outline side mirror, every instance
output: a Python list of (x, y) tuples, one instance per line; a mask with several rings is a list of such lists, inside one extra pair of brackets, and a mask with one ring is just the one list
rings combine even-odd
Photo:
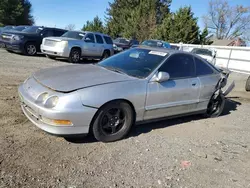
[(87, 38), (84, 39), (85, 42), (90, 42), (91, 40), (91, 39), (87, 37)]
[(169, 80), (170, 76), (169, 73), (165, 72), (159, 72), (154, 76), (153, 77), (151, 81), (156, 82), (160, 82), (158, 83), (163, 82)]

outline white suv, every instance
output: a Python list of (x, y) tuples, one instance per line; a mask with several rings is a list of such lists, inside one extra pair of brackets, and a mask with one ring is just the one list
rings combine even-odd
[(81, 58), (104, 59), (114, 54), (113, 43), (111, 38), (107, 35), (101, 33), (84, 31), (68, 31), (60, 37), (50, 37), (44, 38), (41, 45), (41, 49), (42, 53), (46, 54), (48, 57), (53, 59), (57, 57), (68, 58), (69, 62), (74, 63), (78, 63)]

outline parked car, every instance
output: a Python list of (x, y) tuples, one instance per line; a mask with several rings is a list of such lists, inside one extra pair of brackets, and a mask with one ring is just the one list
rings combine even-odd
[(213, 50), (202, 48), (193, 48), (191, 51), (191, 53), (193, 53), (205, 59), (210, 63), (214, 65), (215, 65), (216, 61), (216, 52)]
[(174, 50), (179, 50), (181, 48), (179, 46), (175, 45), (170, 45), (170, 48)]
[[(167, 42), (160, 40), (147, 40), (143, 41), (140, 45), (147, 46), (152, 47), (167, 48), (171, 48), (170, 44)], [(135, 48), (133, 47), (138, 47), (139, 45), (134, 45), (131, 47)]]
[(18, 89), (20, 97), (22, 110), (29, 120), (43, 130), (52, 134), (63, 136), (69, 136), (69, 135), (93, 133), (96, 139), (104, 142), (115, 141), (123, 138), (129, 131), (132, 125), (136, 122), (142, 122), (151, 121), (156, 119), (191, 114), (203, 114), (207, 117), (217, 117), (222, 113), (225, 102), (225, 96), (234, 88), (234, 82), (223, 93), (221, 89), (226, 85), (228, 74), (223, 73), (212, 65), (198, 56), (190, 53), (160, 48), (144, 47), (146, 46), (127, 50), (102, 61), (97, 64), (75, 65), (62, 66), (38, 71), (28, 78)]
[(44, 39), (41, 46), (42, 52), (50, 58), (55, 58), (57, 57), (66, 58), (72, 63), (78, 63), (82, 57), (83, 58), (105, 59), (114, 54), (113, 45), (112, 39), (107, 35), (100, 33), (96, 32), (82, 31), (69, 31), (60, 37), (49, 37)]
[(139, 41), (134, 39), (129, 40), (124, 38), (118, 38), (114, 40), (113, 43), (114, 43), (113, 45), (115, 53), (117, 53), (130, 48), (131, 46), (135, 45), (139, 45)]
[[(27, 28), (28, 27), (30, 26), (26, 26), (22, 25), (24, 26), (15, 26), (14, 28), (14, 26), (7, 30), (3, 31), (3, 36), (5, 36), (7, 34), (13, 34), (13, 31), (15, 33), (17, 31), (21, 31)], [(0, 47), (4, 48), (5, 46), (5, 41), (1, 36), (0, 38)]]
[(62, 29), (45, 27), (35, 26), (31, 26), (21, 31), (11, 31), (11, 33), (2, 33), (1, 36), (1, 40), (5, 43), (7, 51), (13, 51), (19, 53), (25, 54), (31, 56), (36, 55), (38, 51), (39, 53), (40, 51), (40, 46), (44, 37), (53, 36), (60, 36), (66, 32), (66, 30)]

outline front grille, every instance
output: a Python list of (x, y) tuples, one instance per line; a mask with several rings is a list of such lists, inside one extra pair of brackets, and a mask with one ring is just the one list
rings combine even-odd
[(52, 40), (46, 39), (45, 40), (44, 45), (47, 46), (54, 47), (55, 46), (57, 42)]

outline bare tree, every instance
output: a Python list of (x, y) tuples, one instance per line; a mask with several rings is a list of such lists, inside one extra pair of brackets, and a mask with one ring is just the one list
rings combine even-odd
[(241, 5), (238, 5), (234, 7), (230, 6), (227, 0), (211, 0), (209, 3), (209, 9), (208, 14), (204, 17), (204, 21), (205, 25), (209, 30), (212, 33), (214, 33), (217, 39), (231, 39), (239, 37), (244, 37), (245, 33), (247, 35), (246, 30), (250, 29), (250, 9), (249, 7), (245, 7)]
[(64, 28), (67, 30), (72, 31), (70, 30), (75, 30), (75, 25), (73, 24), (69, 24)]

